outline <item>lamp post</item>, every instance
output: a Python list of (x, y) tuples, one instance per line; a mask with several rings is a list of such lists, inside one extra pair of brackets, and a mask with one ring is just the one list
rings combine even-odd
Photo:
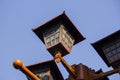
[(68, 79), (69, 80), (102, 80), (101, 78), (105, 77), (112, 74), (119, 72), (119, 69), (113, 70), (107, 72), (103, 72), (98, 74), (90, 69), (86, 66), (81, 64), (72, 66), (67, 63), (64, 59), (63, 56), (64, 58), (64, 56), (69, 54), (72, 48), (72, 46), (85, 39), (77, 29), (66, 15), (64, 11), (63, 13), (55, 18), (40, 26), (37, 26), (39, 27), (33, 29), (33, 31), (40, 39), (46, 46), (47, 49), (54, 58), (56, 61), (57, 62), (61, 62), (65, 68), (69, 73), (70, 75)]
[[(116, 32), (114, 36), (108, 38), (103, 40), (104, 41), (97, 42), (92, 44), (94, 47), (99, 53), (100, 50), (100, 55), (102, 55), (107, 64), (112, 66), (116, 69), (109, 71), (105, 72), (99, 71), (101, 72), (97, 72), (93, 70), (92, 70), (85, 65), (81, 64), (76, 65), (70, 65), (65, 61), (63, 57), (67, 55), (71, 52), (72, 47), (76, 44), (84, 40), (85, 39), (82, 35), (70, 20), (65, 13), (64, 11), (63, 13), (53, 19), (42, 25), (37, 27), (37, 28), (32, 29), (33, 31), (45, 45), (47, 49), (54, 58), (55, 59), (53, 60), (40, 63), (31, 65), (26, 67), (25, 65), (24, 67), (21, 61), (19, 65), (18, 62), (16, 66), (16, 60), (14, 63), (14, 67), (21, 70), (24, 74), (25, 73), (28, 79), (29, 80), (33, 79), (34, 80), (63, 80), (63, 78), (55, 62), (53, 61), (55, 60), (57, 62), (61, 62), (62, 64), (69, 73), (69, 76), (67, 80), (108, 80), (107, 76), (111, 75), (112, 74), (120, 72), (120, 56), (114, 61), (111, 61), (113, 59), (109, 59), (106, 52), (105, 52), (107, 48), (112, 47), (113, 47), (113, 43), (111, 47), (111, 41), (118, 47), (116, 47), (112, 49), (112, 52), (118, 51), (116, 54), (117, 56), (120, 55), (120, 37), (118, 39), (118, 35), (119, 37), (120, 35), (120, 31)], [(112, 38), (116, 38), (112, 40), (111, 40)], [(107, 53), (110, 55), (111, 53)], [(105, 45), (103, 44), (106, 43)], [(102, 49), (101, 47), (102, 45)], [(107, 60), (105, 60), (106, 58)], [(107, 61), (108, 59), (109, 61)], [(106, 41), (107, 40), (109, 41)], [(106, 53), (103, 53), (104, 52)]]
[[(46, 46), (47, 49), (54, 58), (56, 61), (57, 62), (61, 62), (63, 65), (72, 76), (75, 77), (76, 74), (75, 71), (74, 67), (68, 64), (63, 58), (63, 56), (64, 56), (70, 53), (71, 50), (73, 46), (74, 45), (85, 39), (82, 35), (70, 20), (66, 15), (64, 11), (62, 14), (58, 16), (46, 23), (33, 29), (33, 31), (41, 40)], [(37, 75), (35, 71), (36, 69), (34, 66), (32, 70), (31, 67), (25, 67), (24, 65), (25, 69), (21, 70), (21, 68), (19, 68), (22, 72), (26, 72), (25, 74), (29, 76), (30, 76), (30, 80), (31, 79), (33, 79), (32, 76), (33, 78), (35, 74), (36, 76)], [(61, 78), (58, 76), (57, 75), (59, 74), (57, 74), (55, 79), (49, 79), (52, 80), (63, 80), (63, 78)], [(37, 71), (42, 70), (43, 70), (41, 66), (41, 70), (39, 66), (39, 70), (38, 68)], [(31, 74), (31, 76), (29, 75), (29, 71), (32, 74), (34, 74), (33, 77)], [(38, 65), (33, 65), (36, 66)], [(28, 74), (27, 72), (28, 70)]]
[(41, 40), (46, 46), (47, 49), (50, 53), (55, 59), (57, 62), (61, 62), (63, 65), (71, 75), (75, 77), (75, 69), (64, 60), (63, 57), (64, 56), (70, 53), (71, 50), (73, 46), (74, 45), (85, 39), (82, 35), (70, 20), (66, 15), (64, 11), (62, 14), (58, 16), (53, 19), (42, 25), (37, 27), (38, 28), (33, 29), (33, 31)]

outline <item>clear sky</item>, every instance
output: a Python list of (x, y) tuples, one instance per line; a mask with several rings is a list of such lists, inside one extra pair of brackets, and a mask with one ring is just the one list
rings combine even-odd
[[(67, 62), (72, 65), (73, 64), (77, 64), (82, 63), (93, 69), (98, 70), (102, 68), (104, 72), (112, 69), (111, 67), (107, 67), (107, 66), (104, 62), (91, 45), (90, 43), (92, 43), (120, 29), (120, 0), (59, 0), (8, 0), (0, 0), (0, 64), (1, 62), (0, 69), (0, 76), (1, 80), (27, 80), (24, 74), (17, 70), (13, 68), (12, 64), (15, 59), (18, 59), (22, 60), (25, 65), (28, 65), (33, 64), (51, 59), (52, 59), (52, 57), (46, 49), (45, 45), (41, 42), (37, 36), (32, 32), (32, 28), (34, 28), (45, 23), (46, 22), (62, 13), (64, 11), (65, 11), (67, 15), (80, 32), (82, 33), (85, 38), (87, 39), (74, 46), (70, 54), (64, 57)], [(67, 72), (61, 64), (58, 64), (59, 68), (65, 78), (69, 77)], [(110, 80), (120, 80), (120, 76), (119, 74), (115, 74), (110, 76), (109, 77)]]

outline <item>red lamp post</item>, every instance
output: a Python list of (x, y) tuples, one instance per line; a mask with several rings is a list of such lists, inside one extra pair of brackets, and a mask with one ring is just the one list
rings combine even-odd
[(64, 11), (62, 14), (58, 16), (44, 24), (33, 29), (33, 31), (41, 40), (46, 46), (47, 50), (50, 52), (53, 57), (57, 54), (58, 51), (61, 52), (62, 56), (64, 56), (68, 54), (68, 52), (69, 54), (71, 50), (73, 45), (74, 45), (85, 39), (82, 35), (77, 29), (74, 25), (66, 15)]

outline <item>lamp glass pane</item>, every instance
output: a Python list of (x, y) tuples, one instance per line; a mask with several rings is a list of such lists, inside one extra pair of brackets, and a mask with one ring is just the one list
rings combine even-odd
[[(38, 69), (34, 71), (34, 74), (41, 80), (54, 80), (54, 79), (49, 68), (45, 68), (47, 69), (43, 69), (39, 70), (41, 69), (38, 70)], [(28, 80), (32, 80), (32, 79), (28, 77)]]
[(120, 53), (120, 47), (118, 47), (117, 50), (118, 53)]
[(50, 70), (47, 71), (39, 73), (41, 74), (36, 74), (40, 79), (41, 80), (54, 80), (52, 76), (51, 75)]
[(57, 26), (53, 26), (55, 27), (49, 29), (44, 32), (44, 40), (47, 48), (51, 47), (59, 43), (60, 31), (60, 26), (58, 24)]
[[(73, 38), (68, 31), (64, 28), (62, 30), (62, 42), (64, 46), (68, 49), (70, 49), (73, 45), (75, 40)], [(60, 25), (63, 26), (65, 25)]]
[(112, 42), (110, 42), (106, 44), (105, 43), (103, 48), (102, 48), (105, 55), (110, 63), (114, 62), (118, 60), (120, 60), (120, 39), (118, 39)]

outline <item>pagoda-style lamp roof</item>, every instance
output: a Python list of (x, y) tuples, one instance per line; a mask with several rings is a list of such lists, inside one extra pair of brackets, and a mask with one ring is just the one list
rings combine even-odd
[(33, 29), (33, 31), (40, 39), (46, 46), (47, 50), (51, 53), (52, 56), (55, 56), (57, 52), (61, 52), (62, 54), (62, 56), (64, 56), (68, 54), (68, 52), (69, 54), (71, 50), (73, 45), (74, 45), (85, 39), (82, 35), (70, 20), (66, 15), (64, 11), (63, 13), (51, 20), (40, 26), (37, 26), (39, 27)]
[(44, 44), (45, 42), (44, 43), (43, 33), (44, 31), (53, 27), (52, 25), (54, 25), (58, 23), (58, 22), (62, 22), (63, 25), (64, 23), (65, 27), (75, 40), (75, 41), (74, 45), (85, 39), (75, 26), (67, 16), (64, 11), (62, 14), (56, 17), (42, 25), (37, 27), (38, 28), (34, 28), (33, 31), (41, 40)]
[[(41, 79), (39, 80), (64, 80), (62, 75), (59, 69), (58, 70), (58, 66), (57, 66), (55, 61), (53, 60), (49, 60), (47, 61), (46, 61), (39, 63), (27, 66), (28, 69), (32, 72), (39, 78)], [(28, 77), (27, 76), (28, 80), (32, 80)]]
[(97, 41), (93, 43), (92, 44), (92, 45), (101, 57), (107, 65), (108, 67), (112, 66), (114, 68), (118, 68), (116, 67), (120, 66), (120, 30), (119, 30), (115, 32), (102, 39)]

